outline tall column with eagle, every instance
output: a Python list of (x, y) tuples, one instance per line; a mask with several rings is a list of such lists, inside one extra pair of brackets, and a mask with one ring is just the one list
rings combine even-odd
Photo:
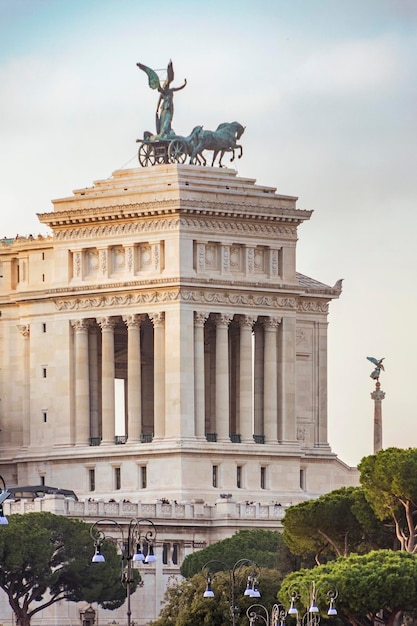
[(382, 363), (383, 359), (377, 359), (373, 357), (368, 357), (366, 358), (376, 366), (370, 377), (377, 382), (376, 383), (375, 390), (370, 394), (374, 402), (374, 454), (375, 454), (382, 449), (382, 401), (385, 397), (385, 393), (381, 390), (381, 385), (379, 381), (381, 370), (384, 371), (384, 367)]

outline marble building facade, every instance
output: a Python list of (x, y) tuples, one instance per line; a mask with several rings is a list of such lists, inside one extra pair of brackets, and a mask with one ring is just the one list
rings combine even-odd
[[(51, 230), (52, 236), (6, 239), (0, 245), (0, 361), (0, 471), (8, 485), (45, 484), (74, 489), (81, 500), (74, 508), (67, 503), (60, 512), (93, 521), (111, 499), (140, 507), (169, 502), (171, 522), (157, 516), (162, 551), (175, 544), (175, 572), (185, 554), (254, 524), (243, 510), (255, 505), (260, 527), (278, 528), (284, 507), (358, 481), (357, 474), (332, 452), (327, 432), (327, 327), (330, 302), (341, 294), (340, 281), (331, 287), (296, 271), (297, 228), (311, 217), (311, 211), (296, 208), (297, 199), (238, 176), (235, 170), (175, 164), (113, 172), (112, 177), (53, 202), (53, 211), (37, 216)], [(156, 583), (152, 618), (165, 586)], [(128, 510), (114, 512), (122, 520), (129, 516)], [(175, 518), (176, 507), (182, 507), (180, 518)]]

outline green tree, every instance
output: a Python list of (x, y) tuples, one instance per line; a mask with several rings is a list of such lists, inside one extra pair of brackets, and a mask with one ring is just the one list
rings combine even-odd
[(302, 599), (297, 608), (302, 613), (308, 605), (308, 591), (314, 580), (317, 590), (317, 603), (325, 616), (327, 611), (325, 594), (331, 585), (338, 589), (336, 604), (338, 618), (355, 626), (372, 626), (382, 619), (387, 626), (394, 624), (405, 614), (413, 614), (417, 605), (417, 557), (406, 552), (386, 550), (378, 550), (362, 555), (353, 554), (345, 558), (341, 558), (310, 570), (300, 570), (289, 575), (283, 581), (278, 595), (281, 602), (288, 604), (290, 591), (299, 590)]
[(278, 568), (284, 575), (297, 567), (297, 561), (290, 553), (279, 531), (268, 531), (260, 529), (253, 530), (243, 530), (236, 533), (231, 537), (213, 544), (186, 557), (181, 567), (181, 574), (187, 578), (199, 573), (205, 563), (211, 560), (219, 560), (225, 562), (229, 568), (244, 555), (244, 557), (254, 561), (260, 566), (270, 568)]
[[(231, 623), (231, 588), (229, 572), (221, 571), (213, 577), (212, 586), (215, 598), (204, 598), (203, 595), (206, 588), (206, 579), (201, 572), (192, 577), (172, 584), (167, 590), (162, 610), (158, 619), (153, 622), (153, 626), (194, 626), (198, 624), (202, 626), (223, 626)], [(261, 599), (250, 598), (243, 595), (246, 585), (246, 576), (251, 568), (242, 568), (236, 579), (235, 595), (239, 611), (237, 622), (238, 626), (247, 626), (246, 610), (252, 605), (260, 601), (267, 606), (272, 606), (276, 600), (277, 591), (282, 579), (281, 574), (275, 570), (261, 568), (259, 576), (259, 589), (262, 595)]]
[(398, 541), (402, 550), (412, 553), (417, 553), (417, 448), (411, 448), (407, 449), (390, 448), (380, 451), (376, 454), (363, 458), (358, 467), (360, 471), (360, 481), (364, 489), (366, 497), (379, 519), (383, 521), (393, 523)]
[(114, 545), (105, 543), (102, 548), (107, 562), (103, 565), (91, 563), (93, 547), (88, 525), (80, 521), (49, 513), (31, 513), (23, 515), (13, 515), (8, 518), (9, 524), (0, 527), (0, 587), (5, 591), (19, 626), (29, 626), (31, 617), (40, 611), (60, 600), (97, 602), (104, 608), (113, 609), (124, 603), (126, 593), (120, 581), (121, 569), (121, 560)]
[(393, 541), (392, 533), (378, 520), (372, 508), (367, 501), (363, 490), (358, 487), (343, 487), (313, 500), (309, 500), (293, 506), (288, 509), (283, 521), (284, 529), (284, 539), (291, 551), (296, 555), (314, 554), (315, 562), (320, 565), (320, 560), (349, 555), (352, 552), (364, 553), (372, 549), (392, 547)]

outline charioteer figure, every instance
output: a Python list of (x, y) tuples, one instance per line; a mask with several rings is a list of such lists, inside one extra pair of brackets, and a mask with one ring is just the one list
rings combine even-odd
[(153, 89), (157, 89), (160, 94), (156, 111), (156, 134), (155, 139), (166, 139), (175, 135), (171, 125), (174, 113), (173, 94), (178, 91), (182, 90), (187, 84), (187, 80), (185, 78), (183, 85), (179, 87), (171, 87), (171, 84), (174, 79), (174, 73), (172, 61), (170, 60), (167, 67), (167, 76), (162, 86), (161, 86), (159, 78), (156, 72), (150, 68), (140, 63), (136, 65), (148, 75), (149, 86)]

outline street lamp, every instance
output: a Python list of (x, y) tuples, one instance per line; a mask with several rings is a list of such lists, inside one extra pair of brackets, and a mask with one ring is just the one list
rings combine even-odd
[(305, 602), (306, 610), (305, 614), (302, 616), (301, 621), (304, 626), (318, 626), (320, 621), (319, 608), (317, 603), (318, 595), (325, 596), (327, 605), (329, 606), (327, 613), (330, 617), (337, 615), (335, 601), (338, 595), (338, 589), (332, 584), (327, 585), (325, 589), (323, 584), (317, 585), (315, 581), (312, 581), (311, 587), (302, 584), (302, 592), (295, 586), (290, 589), (290, 596), (291, 604), (287, 614), (295, 617), (299, 623), (298, 610), (295, 605), (298, 599)]
[(0, 525), (7, 525), (8, 523), (7, 517), (4, 515), (3, 508), (3, 503), (7, 498), (10, 494), (11, 493), (7, 490), (5, 482), (2, 476), (0, 476)]
[[(338, 593), (336, 586), (330, 585), (324, 590), (322, 585), (318, 585), (313, 581), (311, 587), (302, 584), (302, 593), (295, 586), (290, 588), (290, 606), (288, 612), (282, 604), (273, 604), (270, 616), (266, 607), (261, 604), (254, 604), (249, 607), (246, 612), (250, 626), (256, 626), (256, 621), (263, 622), (264, 626), (285, 626), (287, 614), (296, 618), (297, 626), (318, 626), (320, 621), (319, 610), (317, 600), (320, 589), (320, 595), (326, 597), (326, 601), (329, 607), (327, 613), (330, 617), (337, 615), (335, 604)], [(299, 600), (306, 600), (306, 611), (300, 620), (298, 610), (295, 603)]]
[[(131, 586), (133, 582), (132, 571), (132, 563), (150, 563), (156, 561), (153, 545), (156, 538), (156, 528), (151, 520), (134, 518), (129, 521), (127, 538), (126, 540), (123, 528), (118, 522), (112, 519), (104, 518), (94, 523), (90, 528), (90, 534), (94, 542), (95, 552), (92, 558), (92, 563), (100, 563), (105, 562), (105, 558), (102, 553), (101, 549), (103, 542), (107, 541), (116, 545), (120, 548), (122, 557), (122, 570), (121, 581), (123, 585), (126, 585), (127, 609), (127, 626), (131, 626)], [(121, 539), (106, 534), (99, 525), (112, 524), (116, 526), (121, 536)], [(145, 532), (142, 531), (141, 524), (145, 524), (147, 528)]]
[(285, 619), (287, 615), (287, 611), (283, 605), (278, 603), (273, 605), (271, 612), (271, 616), (265, 606), (261, 604), (254, 604), (249, 607), (246, 612), (247, 618), (248, 616), (250, 626), (255, 626), (257, 620), (264, 623), (265, 626), (285, 626)]
[(213, 566), (218, 566), (216, 572), (225, 570), (229, 572), (230, 598), (230, 613), (232, 621), (232, 625), (236, 626), (236, 619), (240, 612), (236, 597), (238, 586), (242, 583), (244, 575), (242, 569), (248, 566), (252, 568), (247, 578), (246, 588), (243, 595), (254, 598), (261, 597), (258, 587), (258, 579), (260, 568), (254, 561), (244, 558), (237, 561), (231, 568), (225, 562), (218, 560), (212, 560), (203, 565), (202, 572), (206, 579), (207, 586), (203, 597), (210, 598), (215, 595), (212, 589), (212, 582), (214, 577)]

